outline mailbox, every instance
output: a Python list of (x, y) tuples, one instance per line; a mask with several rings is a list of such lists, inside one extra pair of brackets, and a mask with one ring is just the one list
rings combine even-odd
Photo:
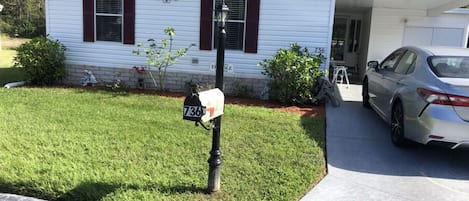
[(224, 94), (220, 89), (217, 88), (197, 93), (193, 93), (192, 95), (186, 97), (184, 102), (183, 117), (184, 120), (187, 120), (199, 122), (206, 122), (211, 120), (217, 117), (222, 115), (224, 110)]

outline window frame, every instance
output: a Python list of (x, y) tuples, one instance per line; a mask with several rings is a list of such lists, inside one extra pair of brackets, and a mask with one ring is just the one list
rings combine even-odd
[[(104, 42), (119, 43), (123, 43), (124, 41), (124, 31), (125, 33), (124, 26), (125, 22), (124, 21), (124, 6), (125, 0), (119, 0), (120, 2), (121, 7), (120, 10), (121, 11), (120, 14), (102, 13), (98, 13), (97, 10), (97, 1), (99, 0), (94, 0), (94, 35), (95, 41)], [(121, 38), (120, 36), (120, 41), (114, 41), (102, 40), (98, 40), (98, 36), (97, 31), (98, 33), (97, 25), (98, 27), (97, 18), (98, 15), (101, 16), (120, 17), (121, 19), (121, 28), (120, 32)]]
[[(390, 55), (386, 57), (380, 65), (380, 69), (385, 71), (389, 71), (393, 72), (397, 64), (398, 65), (400, 61), (400, 60), (405, 53), (406, 53), (406, 49), (398, 49), (390, 54)], [(397, 55), (396, 60), (392, 67), (388, 68), (384, 68), (384, 64), (390, 60), (393, 55), (395, 55), (396, 54), (400, 54), (398, 55)]]
[[(442, 73), (435, 65), (434, 60), (435, 59), (441, 59), (439, 58), (447, 59), (446, 63), (447, 61), (448, 63), (449, 59), (459, 59), (462, 61), (459, 61), (457, 69), (459, 69), (461, 68), (461, 64), (465, 59), (469, 60), (469, 57), (467, 56), (444, 56), (439, 55), (435, 56), (429, 56), (427, 59), (428, 66), (429, 66), (431, 70), (437, 77), (444, 78), (458, 78), (465, 79), (469, 78), (469, 77), (461, 76), (450, 76), (450, 74), (454, 72)], [(454, 61), (450, 63), (454, 63), (455, 65), (450, 64), (449, 63), (447, 68), (455, 68), (456, 64)], [(455, 72), (454, 73), (456, 74), (459, 72)]]
[[(243, 31), (242, 48), (240, 49), (230, 49), (226, 47), (226, 42), (225, 44), (226, 50), (233, 51), (245, 51), (246, 41), (246, 29), (248, 13), (248, 8), (247, 10), (249, 0), (244, 0), (244, 20), (233, 20), (227, 19), (225, 25), (225, 32), (226, 30), (226, 24), (230, 22), (233, 23), (243, 23)], [(213, 2), (213, 11), (212, 22), (212, 49), (216, 50), (217, 49), (216, 44), (217, 36), (219, 35), (215, 34), (215, 33), (219, 31), (219, 26), (218, 28), (217, 24), (216, 1), (218, 0), (212, 0)]]
[[(405, 75), (405, 74), (409, 74), (413, 72), (415, 68), (415, 64), (418, 56), (418, 54), (410, 50), (408, 50), (404, 52), (398, 62), (396, 66), (395, 64), (394, 71), (395, 73)], [(407, 62), (403, 60), (406, 59), (406, 55), (408, 55), (409, 54), (413, 54), (414, 56), (413, 60), (412, 58), (412, 63), (408, 64), (410, 65), (404, 64), (408, 67), (406, 67), (405, 72), (398, 72), (399, 68), (399, 66), (400, 68), (402, 63), (406, 63)], [(408, 60), (408, 57), (407, 58)]]
[[(261, 0), (247, 0), (247, 14), (245, 27), (244, 48), (244, 53), (251, 54), (257, 54), (259, 50), (259, 38), (261, 15)], [(213, 0), (200, 0), (200, 14), (199, 37), (199, 49), (202, 50), (213, 51), (213, 44), (212, 46), (214, 29), (213, 24), (213, 13), (214, 11)]]

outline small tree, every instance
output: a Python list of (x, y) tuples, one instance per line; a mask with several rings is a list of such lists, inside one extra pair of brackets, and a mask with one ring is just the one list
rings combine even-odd
[(150, 69), (147, 70), (155, 86), (161, 90), (165, 90), (165, 85), (167, 69), (170, 66), (178, 62), (178, 58), (186, 54), (190, 47), (195, 46), (192, 44), (185, 48), (177, 49), (174, 53), (173, 48), (173, 38), (175, 35), (175, 31), (173, 27), (169, 27), (163, 30), (170, 37), (167, 39), (162, 39), (160, 43), (158, 44), (155, 39), (151, 38), (147, 40), (148, 44), (140, 43), (137, 44), (138, 49), (132, 51), (137, 55), (145, 54), (147, 63), (151, 67), (156, 67), (158, 74), (158, 78), (159, 86), (157, 83)]
[(262, 73), (270, 78), (268, 85), (270, 90), (269, 93), (271, 99), (287, 104), (308, 104), (315, 100), (314, 99), (311, 89), (316, 79), (323, 74), (319, 68), (324, 61), (324, 56), (312, 54), (307, 48), (303, 48), (294, 42), (289, 49), (280, 49), (273, 58), (265, 60), (259, 64), (264, 70)]
[(66, 73), (65, 68), (65, 46), (57, 40), (53, 40), (42, 36), (34, 38), (30, 41), (19, 46), (17, 50), (17, 55), (14, 59), (15, 63), (15, 67), (21, 67), (28, 77), (30, 82), (35, 85), (49, 85), (54, 84), (65, 76)]

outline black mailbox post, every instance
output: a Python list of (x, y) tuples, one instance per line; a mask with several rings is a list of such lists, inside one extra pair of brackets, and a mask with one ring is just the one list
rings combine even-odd
[[(208, 189), (207, 189), (210, 193), (219, 191), (221, 186), (220, 173), (220, 168), (222, 163), (220, 147), (221, 116), (214, 119), (214, 124), (212, 142), (212, 148), (210, 152), (210, 158), (208, 159), (209, 167)], [(215, 87), (223, 91), (223, 81), (225, 49), (226, 34), (225, 27), (226, 19), (228, 15), (229, 9), (224, 0), (222, 0), (221, 5), (217, 6), (218, 23), (219, 27), (218, 40), (217, 54), (216, 71), (216, 80)]]
[(217, 6), (217, 23), (219, 27), (216, 66), (216, 81), (215, 85), (216, 89), (209, 90), (204, 92), (196, 93), (186, 97), (184, 104), (183, 119), (197, 122), (196, 123), (197, 126), (199, 122), (205, 129), (209, 129), (201, 123), (205, 121), (211, 121), (214, 125), (208, 128), (213, 130), (212, 143), (212, 147), (210, 153), (210, 157), (208, 160), (209, 168), (208, 187), (207, 192), (211, 193), (219, 191), (221, 186), (220, 173), (220, 168), (222, 163), (220, 147), (221, 116), (223, 113), (224, 104), (223, 85), (224, 62), (225, 48), (225, 42), (226, 38), (225, 25), (226, 20), (229, 10), (224, 0), (222, 0), (221, 4)]

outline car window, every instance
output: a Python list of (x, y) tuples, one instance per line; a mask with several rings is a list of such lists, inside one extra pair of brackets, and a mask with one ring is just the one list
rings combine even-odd
[(438, 77), (461, 78), (469, 78), (469, 57), (444, 56), (435, 56), (429, 58), (429, 63), (432, 70)]
[(412, 73), (413, 69), (414, 69), (415, 63), (417, 56), (414, 52), (410, 51), (407, 51), (400, 60), (399, 63), (394, 70), (394, 72), (401, 74), (405, 74)]
[(388, 70), (391, 71), (395, 68), (394, 67), (399, 60), (400, 56), (401, 57), (405, 50), (404, 49), (400, 49), (395, 51), (386, 58), (382, 63), (380, 68), (384, 70)]

